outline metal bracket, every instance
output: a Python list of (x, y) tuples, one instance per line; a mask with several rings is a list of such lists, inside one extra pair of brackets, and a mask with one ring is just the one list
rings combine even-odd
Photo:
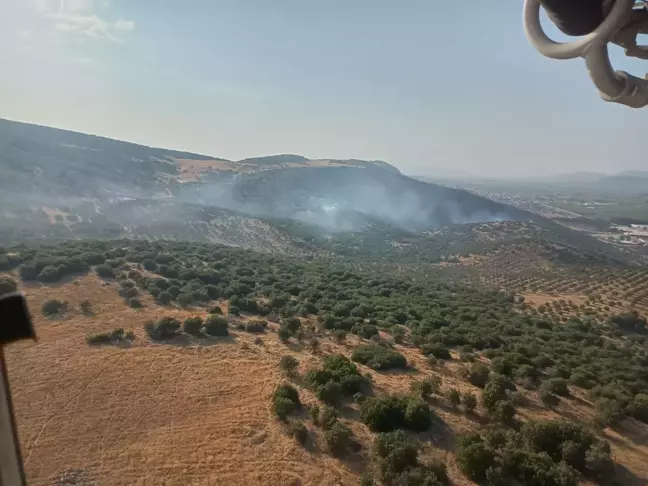
[(616, 71), (611, 67), (607, 46), (611, 42), (624, 48), (627, 56), (648, 60), (648, 46), (637, 45), (637, 36), (648, 32), (648, 10), (646, 1), (635, 4), (635, 0), (616, 0), (608, 16), (596, 30), (574, 42), (566, 43), (559, 43), (552, 40), (545, 34), (540, 24), (540, 0), (525, 0), (524, 11), (524, 26), (527, 37), (536, 50), (547, 57), (555, 59), (570, 59), (581, 57), (585, 59), (587, 68), (594, 83), (598, 89), (603, 100), (637, 108), (648, 106), (648, 79), (639, 78), (622, 71)]
[(648, 46), (640, 45), (637, 42), (637, 36), (640, 34), (648, 34), (648, 9), (645, 1), (640, 8), (636, 8), (632, 10), (629, 21), (612, 37), (611, 42), (625, 49), (625, 55), (629, 57), (633, 57), (641, 59), (648, 60)]

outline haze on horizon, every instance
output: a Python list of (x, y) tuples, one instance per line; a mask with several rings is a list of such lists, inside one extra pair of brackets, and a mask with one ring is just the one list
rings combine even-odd
[[(4, 0), (0, 28), (0, 117), (85, 132), (148, 145), (196, 152), (231, 159), (290, 152), (313, 158), (384, 159), (409, 174), (434, 175), (437, 170), (483, 176), (529, 176), (581, 171), (613, 172), (644, 169), (645, 113), (600, 101), (581, 60), (559, 62), (544, 59), (527, 44), (521, 26), (521, 5), (502, 2), (435, 2), (412, 0), (405, 5), (385, 0), (306, 2), (299, 0), (196, 0), (190, 8), (170, 0)], [(615, 67), (642, 76), (647, 63), (627, 61), (615, 51)]]

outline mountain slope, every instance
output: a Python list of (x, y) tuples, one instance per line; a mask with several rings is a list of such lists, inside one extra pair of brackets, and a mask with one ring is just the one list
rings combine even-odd
[[(80, 215), (69, 209), (92, 204), (96, 219), (106, 214), (106, 206), (122, 200), (146, 200), (146, 207), (152, 204), (150, 199), (215, 206), (268, 218), (293, 218), (322, 224), (330, 229), (351, 229), (331, 224), (333, 213), (350, 211), (384, 219), (403, 228), (425, 229), (456, 223), (529, 218), (520, 211), (465, 192), (420, 182), (401, 175), (397, 169), (382, 161), (311, 159), (289, 154), (244, 159), (237, 162), (196, 154), (149, 147), (100, 137), (4, 120), (0, 120), (0, 193), (6, 218), (20, 214), (25, 208), (77, 215), (90, 220), (91, 214)], [(191, 165), (191, 177), (186, 173), (187, 164)]]
[[(280, 155), (231, 161), (221, 158), (179, 151), (157, 148), (59, 129), (0, 119), (0, 190), (20, 196), (26, 192), (55, 197), (105, 198), (118, 196), (145, 197), (163, 194), (186, 180), (201, 180), (203, 175), (213, 172), (252, 172), (288, 166), (324, 166), (379, 167), (399, 173), (397, 169), (384, 162), (378, 161), (342, 160), (312, 160), (296, 155)], [(184, 177), (188, 165), (191, 170), (192, 177)]]
[(176, 175), (177, 167), (173, 158), (194, 159), (205, 159), (210, 157), (190, 153), (161, 149), (63, 130), (0, 119), (0, 188), (3, 192), (18, 195), (30, 194), (60, 198), (69, 197), (113, 197), (117, 195), (151, 195), (163, 190), (172, 176)]
[[(263, 217), (286, 218), (295, 219), (325, 227), (331, 230), (348, 231), (359, 228), (343, 221), (350, 211), (381, 219), (400, 228), (411, 230), (425, 230), (445, 225), (501, 220), (529, 220), (531, 214), (465, 191), (422, 182), (393, 172), (371, 167), (364, 169), (348, 167), (309, 167), (267, 171), (235, 176), (216, 183), (197, 186), (191, 194), (196, 200), (207, 204), (234, 209)], [(187, 193), (178, 196), (187, 200)]]
[[(480, 250), (484, 242), (474, 241), (474, 234), (458, 225), (511, 221), (532, 222), (536, 229), (524, 230), (526, 236), (582, 249), (592, 255), (608, 254), (607, 246), (518, 209), (468, 192), (410, 179), (385, 162), (355, 160), (311, 160), (301, 156), (286, 154), (232, 161), (202, 155), (155, 148), (52, 128), (0, 120), (0, 202), (0, 245), (84, 238), (160, 238), (212, 242), (289, 254), (364, 260), (374, 258), (402, 262), (436, 262), (445, 257)], [(505, 225), (496, 231), (500, 235), (489, 246), (519, 238), (516, 226)], [(434, 230), (455, 225), (443, 233)]]

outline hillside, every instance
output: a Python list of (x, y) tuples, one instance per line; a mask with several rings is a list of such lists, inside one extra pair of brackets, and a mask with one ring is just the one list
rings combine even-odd
[(39, 195), (45, 200), (52, 198), (60, 200), (83, 198), (108, 199), (122, 197), (148, 197), (165, 195), (168, 188), (176, 188), (184, 182), (190, 180), (201, 180), (203, 176), (215, 172), (238, 172), (247, 173), (284, 167), (333, 166), (358, 167), (378, 167), (397, 173), (397, 169), (383, 161), (339, 160), (311, 160), (297, 155), (282, 155), (232, 161), (220, 158), (172, 150), (157, 148), (59, 129), (0, 119), (0, 190), (14, 196)]
[[(56, 129), (0, 120), (0, 199), (3, 205), (0, 214), (0, 242), (11, 244), (33, 241), (60, 241), (68, 238), (117, 237), (172, 238), (219, 242), (259, 248), (271, 246), (288, 248), (303, 243), (280, 237), (275, 243), (259, 236), (259, 227), (277, 234), (272, 228), (276, 221), (291, 220), (318, 227), (326, 233), (359, 232), (378, 226), (418, 232), (453, 224), (530, 219), (530, 214), (467, 192), (421, 182), (402, 175), (393, 167), (383, 161), (339, 160), (311, 160), (295, 155), (281, 155), (233, 161), (149, 147)], [(250, 233), (254, 234), (248, 243), (242, 243)]]
[(40, 341), (11, 346), (7, 353), (29, 483), (46, 486), (142, 484), (187, 484), (439, 486), (482, 484), (523, 484), (531, 486), (570, 486), (608, 483), (613, 478), (632, 486), (648, 482), (648, 374), (647, 314), (648, 276), (642, 255), (601, 241), (526, 211), (469, 192), (411, 179), (383, 161), (313, 160), (289, 153), (234, 161), (153, 148), (75, 133), (1, 121), (0, 132), (6, 150), (0, 154), (0, 171), (8, 177), (0, 183), (0, 294), (18, 289), (26, 294)]
[[(9, 346), (7, 355), (29, 484), (145, 484), (356, 485), (362, 476), (391, 484), (410, 484), (422, 474), (431, 485), (470, 485), (493, 467), (503, 479), (533, 485), (609, 484), (610, 477), (631, 486), (648, 481), (646, 437), (648, 433), (645, 320), (631, 315), (591, 321), (581, 314), (565, 322), (552, 314), (530, 313), (517, 294), (451, 283), (354, 272), (340, 267), (208, 244), (155, 241), (86, 241), (33, 249), (18, 247), (6, 249), (0, 288), (5, 292), (14, 280), (27, 295), (40, 341)], [(174, 328), (189, 317), (200, 317), (199, 326)], [(397, 460), (403, 447), (413, 459), (401, 465)], [(388, 434), (394, 426), (406, 432)], [(295, 367), (284, 356), (298, 360)]]

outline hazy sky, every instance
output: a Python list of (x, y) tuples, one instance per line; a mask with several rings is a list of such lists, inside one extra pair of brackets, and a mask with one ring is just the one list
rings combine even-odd
[[(538, 55), (525, 41), (521, 23), (521, 1), (497, 0), (462, 2), (451, 0), (0, 0), (0, 116), (107, 136), (157, 146), (186, 150), (234, 159), (278, 153), (297, 153), (312, 157), (385, 159), (408, 173), (434, 174), (436, 169), (477, 174), (542, 174), (575, 170), (648, 169), (648, 109), (634, 110), (600, 101), (581, 60), (552, 62)], [(628, 62), (617, 54), (614, 65), (642, 76), (648, 62)]]

